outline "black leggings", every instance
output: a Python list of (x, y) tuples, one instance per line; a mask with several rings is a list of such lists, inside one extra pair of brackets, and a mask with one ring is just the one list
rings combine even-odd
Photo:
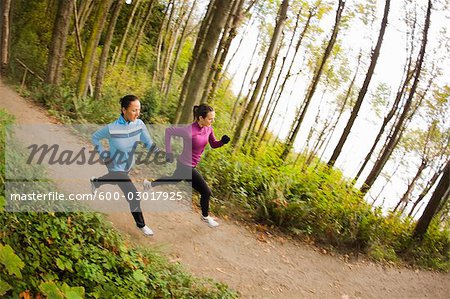
[(130, 208), (131, 213), (136, 223), (137, 227), (141, 228), (145, 226), (145, 222), (140, 206), (140, 201), (135, 199), (139, 198), (138, 197), (137, 190), (135, 186), (132, 182), (127, 172), (109, 172), (109, 173), (101, 177), (94, 179), (94, 184), (97, 188), (104, 184), (118, 185), (124, 194), (128, 201)]
[(192, 187), (200, 193), (200, 204), (203, 216), (207, 218), (209, 211), (209, 203), (211, 195), (211, 191), (203, 177), (198, 170), (193, 167), (187, 166), (177, 161), (177, 166), (174, 172), (171, 176), (165, 176), (158, 179), (152, 182), (152, 186), (156, 186), (160, 185), (178, 183), (176, 182), (185, 181), (192, 182)]

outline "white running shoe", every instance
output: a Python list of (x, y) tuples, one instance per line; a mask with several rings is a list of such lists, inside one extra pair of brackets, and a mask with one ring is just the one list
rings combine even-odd
[(148, 192), (150, 191), (152, 187), (151, 182), (146, 179), (145, 178), (143, 183), (144, 191), (144, 192)]
[(219, 223), (216, 221), (210, 216), (204, 217), (202, 214), (201, 219), (202, 221), (208, 224), (209, 227), (214, 228), (219, 226)]
[(92, 195), (93, 193), (94, 195), (97, 188), (94, 183), (94, 180), (98, 179), (94, 176), (92, 176), (90, 180), (91, 188)]
[(144, 227), (140, 228), (139, 229), (145, 234), (143, 235), (149, 236), (153, 236), (154, 234), (152, 230), (146, 225)]

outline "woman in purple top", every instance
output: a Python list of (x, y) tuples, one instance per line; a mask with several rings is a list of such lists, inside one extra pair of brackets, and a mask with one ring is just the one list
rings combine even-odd
[(152, 182), (144, 180), (144, 189), (148, 191), (152, 187), (164, 184), (178, 182), (183, 180), (188, 181), (192, 181), (192, 187), (200, 193), (200, 202), (202, 213), (201, 219), (211, 227), (216, 227), (219, 225), (209, 214), (209, 204), (211, 191), (200, 172), (195, 168), (200, 161), (203, 152), (208, 142), (212, 148), (218, 148), (229, 142), (230, 138), (226, 135), (222, 136), (221, 140), (217, 140), (214, 134), (212, 126), (215, 116), (215, 112), (213, 108), (205, 104), (202, 104), (198, 106), (194, 106), (194, 121), (191, 125), (183, 127), (175, 127), (167, 128), (165, 134), (166, 156), (166, 160), (171, 163), (174, 161), (172, 150), (171, 141), (171, 136), (178, 136), (183, 138), (183, 150), (177, 161), (177, 166), (172, 176), (163, 177)]

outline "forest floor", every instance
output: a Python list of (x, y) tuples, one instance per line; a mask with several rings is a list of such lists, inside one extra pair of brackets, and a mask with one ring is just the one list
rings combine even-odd
[[(199, 277), (207, 277), (225, 283), (237, 291), (244, 298), (441, 298), (449, 298), (450, 290), (450, 273), (418, 270), (386, 264), (373, 263), (363, 257), (351, 258), (345, 255), (331, 253), (312, 244), (307, 244), (267, 230), (257, 225), (248, 224), (226, 219), (218, 219), (221, 225), (215, 229), (210, 228), (200, 221), (199, 213), (196, 209), (192, 211), (164, 212), (144, 212), (147, 224), (155, 231), (154, 237), (145, 237), (136, 228), (129, 212), (108, 213), (107, 216), (114, 226), (132, 242), (139, 246), (154, 248), (174, 262), (179, 262), (190, 272)], [(57, 120), (49, 115), (47, 111), (37, 104), (23, 98), (12, 88), (0, 81), (0, 107), (16, 117), (16, 124), (57, 124)], [(61, 127), (55, 130), (55, 135), (50, 137), (60, 143), (79, 145), (78, 137)], [(69, 192), (73, 187), (58, 183), (61, 174), (50, 168), (49, 175), (61, 190)], [(85, 174), (86, 180), (75, 184), (77, 191), (89, 193), (90, 188), (88, 179), (91, 175)], [(97, 173), (102, 174), (106, 169), (102, 166), (98, 166)], [(26, 141), (26, 137), (18, 135), (18, 141)]]

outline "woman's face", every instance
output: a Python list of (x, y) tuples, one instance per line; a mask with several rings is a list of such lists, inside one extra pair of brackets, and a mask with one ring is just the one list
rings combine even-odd
[(215, 111), (209, 111), (205, 117), (200, 116), (198, 122), (198, 124), (202, 127), (207, 127), (211, 126), (214, 121), (215, 115)]
[(140, 107), (141, 107), (139, 99), (134, 101), (132, 101), (128, 107), (129, 108), (122, 108), (123, 117), (124, 117), (126, 121), (130, 121), (132, 122), (139, 118), (140, 112)]

